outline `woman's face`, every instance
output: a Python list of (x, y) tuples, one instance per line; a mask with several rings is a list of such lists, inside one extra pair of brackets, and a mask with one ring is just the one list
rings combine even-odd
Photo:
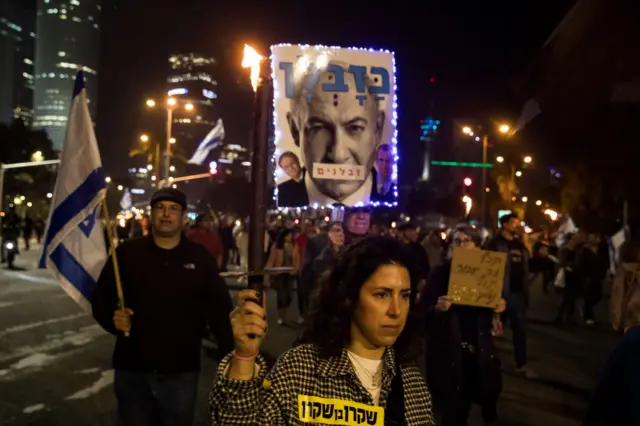
[(469, 248), (474, 248), (475, 244), (472, 237), (463, 232), (458, 231), (454, 233), (452, 241), (452, 246), (456, 247)]
[(405, 327), (410, 306), (411, 284), (409, 272), (405, 267), (397, 265), (382, 265), (373, 273), (360, 289), (359, 299), (352, 319), (351, 330), (351, 340), (358, 339), (360, 344), (366, 348), (371, 349), (392, 346), (400, 335)]

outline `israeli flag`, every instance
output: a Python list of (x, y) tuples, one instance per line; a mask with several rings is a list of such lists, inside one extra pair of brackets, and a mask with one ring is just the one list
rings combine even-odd
[(131, 194), (128, 188), (126, 188), (122, 198), (120, 202), (120, 207), (121, 205), (122, 210), (127, 210), (131, 209), (133, 205), (132, 203), (132, 199)]
[(225, 132), (222, 119), (218, 119), (216, 126), (213, 128), (200, 144), (192, 156), (188, 163), (202, 165), (206, 160), (211, 150), (215, 148), (225, 137)]
[(106, 193), (106, 183), (92, 123), (87, 104), (83, 71), (78, 71), (75, 82), (72, 101), (70, 107), (65, 139), (47, 227), (39, 266), (50, 270), (67, 293), (88, 312), (91, 312), (91, 296), (102, 269), (107, 259), (103, 226), (98, 216), (102, 199)]

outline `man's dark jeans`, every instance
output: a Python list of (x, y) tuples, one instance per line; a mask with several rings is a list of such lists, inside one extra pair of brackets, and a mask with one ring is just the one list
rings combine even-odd
[(506, 297), (506, 310), (503, 314), (507, 319), (512, 330), (515, 362), (517, 368), (523, 367), (527, 364), (526, 347), (525, 310), (526, 312), (526, 294), (522, 291), (511, 293)]
[(118, 405), (118, 415), (122, 426), (192, 426), (194, 421), (194, 412), (197, 395), (198, 372), (171, 374), (147, 373), (119, 370), (115, 370), (114, 386)]

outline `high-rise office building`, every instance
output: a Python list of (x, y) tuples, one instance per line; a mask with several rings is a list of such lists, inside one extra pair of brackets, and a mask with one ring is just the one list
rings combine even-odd
[(173, 54), (169, 58), (169, 74), (167, 80), (168, 96), (176, 98), (179, 106), (190, 102), (194, 107), (192, 111), (187, 111), (183, 108), (176, 108), (173, 114), (172, 136), (176, 139), (177, 148), (184, 152), (187, 156), (191, 154), (216, 123), (218, 116), (216, 105), (216, 101), (218, 97), (217, 84), (215, 77), (215, 59), (209, 56), (193, 53)]
[(20, 0), (1, 0), (0, 5), (0, 123), (8, 123), (15, 119), (20, 119), (29, 124), (32, 118), (32, 113), (34, 82), (34, 73), (33, 69), (35, 36), (35, 2)]
[(45, 129), (55, 149), (62, 149), (69, 107), (73, 90), (73, 84), (76, 72), (80, 67), (84, 70), (90, 114), (95, 120), (97, 107), (97, 82), (100, 40), (99, 18), (101, 13), (101, 0), (39, 0), (37, 15), (37, 32), (35, 67), (34, 128)]

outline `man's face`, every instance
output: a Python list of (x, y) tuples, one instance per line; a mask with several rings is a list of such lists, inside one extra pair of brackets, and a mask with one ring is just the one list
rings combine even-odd
[(360, 290), (358, 302), (352, 319), (351, 338), (358, 340), (366, 347), (370, 349), (392, 346), (400, 335), (405, 327), (410, 307), (411, 283), (409, 274), (406, 268), (398, 265), (381, 265), (363, 285)]
[(392, 169), (393, 165), (392, 160), (392, 152), (382, 149), (378, 151), (377, 160), (377, 168), (380, 175), (386, 181), (390, 180), (392, 175)]
[(297, 160), (293, 157), (289, 155), (285, 155), (280, 161), (280, 166), (290, 178), (298, 180), (300, 179), (301, 171)]
[(371, 214), (368, 212), (356, 212), (349, 215), (347, 224), (347, 228), (349, 232), (355, 235), (364, 235), (368, 233), (371, 223)]
[(514, 234), (519, 232), (520, 230), (520, 220), (516, 218), (513, 218), (504, 224), (504, 229), (509, 232)]
[(418, 233), (417, 229), (413, 228), (410, 228), (403, 231), (403, 235), (405, 239), (409, 242), (413, 242), (413, 243), (417, 242), (418, 238)]
[[(379, 144), (384, 123), (384, 112), (380, 112), (376, 103), (371, 95), (367, 95), (366, 100), (360, 105), (353, 75), (349, 73), (344, 73), (345, 83), (350, 89), (346, 92), (326, 92), (322, 90), (322, 85), (334, 83), (334, 73), (325, 73), (320, 75), (312, 93), (306, 116), (302, 120), (302, 150), (305, 164), (315, 184), (320, 191), (334, 199), (341, 200), (357, 191), (369, 176), (375, 156), (375, 149)], [(313, 163), (324, 163), (363, 166), (363, 180), (344, 180), (320, 179), (313, 174)], [(291, 128), (294, 133), (297, 129)]]
[(173, 237), (179, 234), (182, 230), (184, 218), (184, 213), (182, 208), (179, 204), (169, 201), (161, 201), (152, 206), (151, 219), (152, 227), (155, 234), (161, 237)]

